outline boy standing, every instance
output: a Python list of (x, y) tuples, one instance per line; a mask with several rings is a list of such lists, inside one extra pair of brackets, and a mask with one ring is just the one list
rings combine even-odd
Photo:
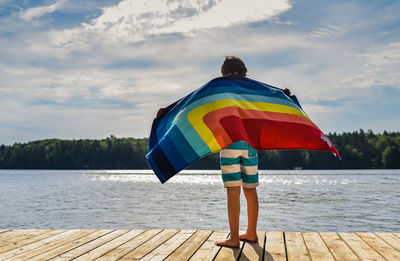
[[(256, 188), (258, 185), (258, 164), (257, 151), (250, 146), (246, 141), (239, 141), (229, 146), (220, 153), (220, 162), (223, 182), (224, 186), (227, 190), (227, 206), (230, 231), (230, 237), (224, 241), (215, 242), (217, 246), (240, 247), (240, 240), (244, 240), (253, 242), (257, 242), (258, 238), (256, 232), (259, 206)], [(226, 56), (221, 68), (222, 76), (237, 75), (245, 77), (247, 72), (247, 68), (241, 59), (235, 56)], [(241, 185), (247, 201), (247, 206), (248, 224), (246, 233), (239, 235), (240, 198)]]
[[(258, 218), (259, 205), (256, 188), (259, 184), (258, 179), (258, 164), (257, 151), (244, 141), (240, 141), (232, 144), (220, 152), (220, 162), (223, 182), (227, 192), (227, 206), (230, 231), (230, 237), (222, 241), (216, 242), (217, 246), (240, 247), (240, 240), (254, 242), (258, 241), (256, 230)], [(221, 68), (221, 72), (223, 77), (235, 76), (246, 77), (247, 73), (247, 69), (243, 61), (236, 56), (226, 56)], [(239, 236), (240, 196), (242, 186), (247, 202), (248, 225), (245, 233)], [(179, 102), (178, 101), (165, 108), (158, 109), (157, 117), (161, 118)], [(290, 96), (290, 91), (286, 88), (284, 91), (286, 95)]]

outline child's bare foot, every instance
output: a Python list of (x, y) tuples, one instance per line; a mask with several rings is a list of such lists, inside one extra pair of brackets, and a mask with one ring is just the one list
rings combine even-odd
[(240, 240), (252, 242), (258, 242), (258, 239), (257, 234), (253, 235), (249, 235), (246, 233), (244, 234), (242, 234), (239, 236)]
[(232, 240), (231, 238), (227, 238), (229, 239), (223, 241), (219, 241), (215, 243), (218, 246), (222, 246), (236, 248), (240, 247), (240, 240)]

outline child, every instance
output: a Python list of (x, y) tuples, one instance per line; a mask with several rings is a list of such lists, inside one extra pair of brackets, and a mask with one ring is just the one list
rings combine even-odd
[[(256, 188), (259, 184), (258, 179), (258, 164), (257, 151), (250, 146), (246, 141), (240, 141), (232, 144), (220, 152), (220, 161), (223, 183), (227, 190), (227, 206), (230, 231), (230, 237), (224, 241), (215, 242), (217, 246), (240, 247), (240, 240), (254, 242), (258, 241), (256, 230), (258, 218), (259, 203)], [(226, 56), (221, 68), (221, 72), (224, 77), (236, 76), (246, 77), (247, 69), (243, 61), (239, 58), (235, 56)], [(248, 226), (245, 234), (239, 235), (240, 196), (241, 187), (242, 186), (246, 198), (247, 204)], [(157, 117), (161, 118), (179, 102), (178, 101), (165, 108), (158, 109)], [(283, 91), (289, 96), (290, 92), (287, 88)]]
[[(251, 147), (247, 142), (241, 141), (231, 145), (224, 150), (220, 152), (220, 162), (223, 182), (227, 190), (227, 205), (230, 230), (230, 238), (215, 243), (219, 246), (236, 247), (240, 247), (240, 240), (244, 240), (254, 242), (258, 241), (256, 230), (259, 206), (256, 188), (258, 186), (257, 151)], [(247, 72), (247, 68), (241, 59), (235, 56), (227, 56), (224, 61), (221, 67), (222, 76), (237, 75), (245, 77)], [(240, 196), (241, 185), (247, 201), (247, 206), (248, 224), (246, 233), (239, 235)]]

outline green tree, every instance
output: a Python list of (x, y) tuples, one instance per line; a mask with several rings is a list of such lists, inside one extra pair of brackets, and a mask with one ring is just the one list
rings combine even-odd
[(400, 152), (399, 147), (392, 146), (385, 148), (385, 149), (382, 154), (382, 158), (383, 164), (386, 168), (393, 169), (400, 168)]
[[(0, 145), (0, 168), (63, 169), (113, 169), (117, 168), (126, 169), (148, 169), (149, 166), (145, 158), (147, 152), (148, 138), (137, 139), (133, 138), (118, 138), (112, 135), (106, 139), (94, 140), (84, 139), (72, 140), (49, 139), (33, 141), (26, 143), (17, 143), (8, 146)], [(340, 162), (331, 152), (295, 150), (271, 150), (258, 152), (260, 169), (289, 169), (298, 167), (309, 169), (343, 169), (366, 168), (400, 168), (400, 132), (385, 132), (381, 134), (375, 134), (370, 130), (366, 132), (361, 131), (327, 134), (343, 158)], [(200, 169), (219, 169), (219, 154), (212, 154), (192, 164), (189, 168)]]

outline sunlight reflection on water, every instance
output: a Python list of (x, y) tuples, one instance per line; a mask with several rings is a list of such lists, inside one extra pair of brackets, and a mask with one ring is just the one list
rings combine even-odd
[[(150, 170), (0, 170), (0, 201), (2, 205), (0, 229), (19, 228), (108, 228), (112, 229), (121, 228), (147, 229), (152, 228), (214, 229), (228, 230), (228, 223), (226, 213), (226, 195), (219, 170), (185, 170), (173, 177), (163, 185)], [(399, 198), (400, 170), (260, 170), (260, 184), (257, 189), (260, 203), (259, 222), (258, 229), (263, 230), (306, 231), (378, 231), (387, 232), (400, 231), (400, 215)], [(244, 228), (247, 221), (245, 200), (242, 195), (241, 228)]]
[[(330, 185), (355, 183), (355, 178), (349, 179), (342, 175), (328, 174), (329, 176), (335, 175), (333, 179), (327, 179), (326, 177), (319, 175), (309, 175), (310, 173), (301, 175), (297, 174), (289, 174), (277, 175), (271, 171), (260, 171), (259, 178), (259, 182), (273, 184), (277, 183), (282, 184), (294, 184), (298, 185), (305, 184), (330, 184)], [(132, 171), (103, 171), (104, 174), (98, 174), (94, 173), (88, 174), (84, 174), (84, 176), (91, 180), (97, 180), (107, 182), (144, 182), (159, 183), (159, 181), (155, 175), (148, 171), (142, 171), (139, 173), (132, 173)], [(206, 171), (202, 170), (200, 171), (185, 171), (176, 175), (168, 181), (168, 183), (207, 184), (221, 184), (221, 179), (220, 172), (213, 170)]]

